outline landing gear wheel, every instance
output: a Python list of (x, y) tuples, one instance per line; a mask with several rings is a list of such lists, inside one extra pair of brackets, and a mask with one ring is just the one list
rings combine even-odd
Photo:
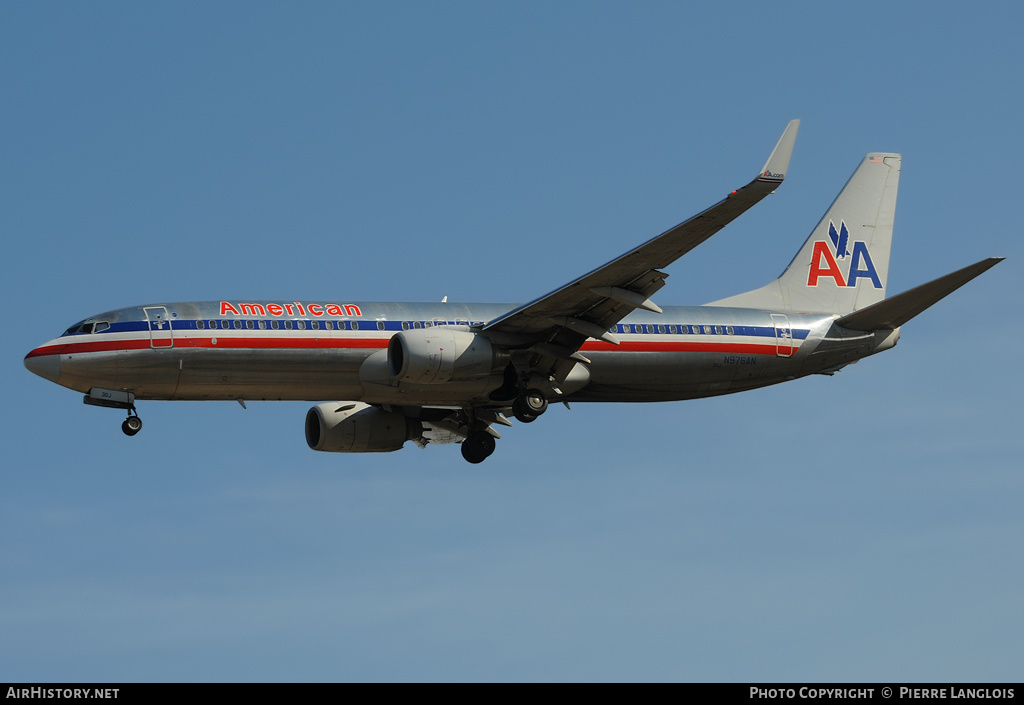
[(530, 414), (522, 410), (519, 405), (517, 399), (513, 404), (513, 414), (516, 419), (522, 423), (531, 423), (537, 419), (538, 417), (532, 414)]
[(547, 410), (548, 406), (548, 402), (544, 394), (540, 391), (536, 389), (529, 389), (514, 400), (512, 407), (514, 416), (522, 423), (529, 423), (535, 420)]
[(122, 424), (122, 431), (129, 436), (134, 436), (142, 429), (142, 420), (137, 416), (128, 416)]
[(530, 389), (522, 396), (527, 412), (535, 416), (540, 416), (548, 409), (548, 401), (545, 395), (540, 391), (536, 389)]
[(494, 452), (496, 445), (494, 437), (485, 431), (476, 431), (469, 434), (462, 444), (461, 451), (464, 458), (470, 463), (477, 464), (483, 461)]

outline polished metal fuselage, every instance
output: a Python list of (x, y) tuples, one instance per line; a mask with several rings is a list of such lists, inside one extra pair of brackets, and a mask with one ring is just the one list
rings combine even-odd
[[(340, 303), (214, 302), (165, 303), (115, 310), (93, 317), (92, 332), (66, 334), (33, 350), (25, 360), (30, 369), (68, 388), (87, 393), (94, 388), (131, 391), (139, 400), (348, 400), (397, 405), (476, 406), (492, 404), (488, 395), (503, 383), (500, 373), (437, 384), (406, 384), (390, 378), (386, 360), (388, 340), (397, 332), (445, 324), (472, 331), (515, 307), (507, 304)], [(766, 311), (703, 306), (665, 308), (663, 314), (635, 311), (612, 330), (621, 345), (588, 339), (581, 351), (588, 360), (589, 382), (557, 398), (565, 401), (638, 402), (691, 399), (746, 390), (838, 368), (894, 345), (899, 332), (865, 333), (837, 328), (834, 314)]]

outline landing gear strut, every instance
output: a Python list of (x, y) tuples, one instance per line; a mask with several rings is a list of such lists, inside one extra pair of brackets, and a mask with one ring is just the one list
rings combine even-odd
[(496, 445), (494, 437), (489, 433), (485, 431), (474, 431), (468, 435), (461, 445), (461, 451), (464, 458), (469, 462), (475, 464), (480, 463), (488, 457), (494, 452)]
[(513, 413), (516, 419), (523, 423), (529, 423), (535, 420), (547, 410), (548, 406), (548, 401), (544, 394), (540, 390), (534, 389), (528, 389), (514, 400), (512, 406)]

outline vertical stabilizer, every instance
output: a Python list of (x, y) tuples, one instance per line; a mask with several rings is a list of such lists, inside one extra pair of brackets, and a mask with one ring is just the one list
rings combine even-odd
[(715, 302), (709, 305), (846, 314), (884, 300), (888, 270), (901, 159), (899, 154), (873, 153), (867, 155), (785, 271), (778, 279), (762, 288)]

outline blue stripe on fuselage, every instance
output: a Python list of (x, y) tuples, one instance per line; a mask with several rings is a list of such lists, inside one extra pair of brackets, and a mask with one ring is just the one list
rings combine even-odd
[[(169, 322), (173, 331), (213, 330), (246, 331), (298, 331), (297, 326), (287, 330), (283, 325), (286, 320), (294, 325), (301, 321), (305, 326), (304, 331), (321, 330), (343, 330), (347, 332), (364, 333), (378, 331), (400, 331), (404, 329), (402, 321), (383, 321), (383, 329), (379, 328), (377, 320), (298, 319), (211, 318), (195, 320), (174, 319)], [(709, 336), (727, 336), (727, 333), (704, 333), (680, 332), (680, 327), (700, 325), (703, 331), (703, 327), (732, 327), (736, 336), (776, 338), (776, 328), (769, 326), (753, 326), (729, 324), (702, 323), (639, 323), (619, 324), (612, 329), (617, 333), (639, 335), (679, 335), (696, 337)], [(149, 331), (150, 325), (147, 320), (113, 322), (107, 329), (91, 335), (101, 335)], [(810, 329), (794, 329), (790, 330), (794, 339), (803, 340), (807, 338)], [(357, 322), (361, 325), (359, 330), (353, 331), (348, 327), (338, 329), (337, 324), (343, 324)], [(331, 323), (331, 328), (311, 328), (312, 322)], [(272, 319), (280, 323), (277, 329), (271, 328)], [(71, 337), (90, 334), (82, 333), (74, 333), (61, 337)], [(252, 321), (255, 326), (251, 329), (246, 326), (246, 321)], [(453, 326), (466, 324), (449, 321), (447, 325)], [(243, 327), (236, 328), (233, 321), (239, 321)], [(258, 328), (259, 321), (265, 322), (265, 328)], [(665, 332), (659, 332), (658, 326), (665, 326)], [(431, 321), (418, 321), (421, 326)], [(224, 322), (230, 323), (230, 327), (224, 328)], [(668, 326), (674, 326), (676, 330), (672, 332)], [(650, 332), (646, 331), (648, 326), (654, 329)], [(204, 327), (197, 326), (201, 320)], [(641, 325), (643, 330), (635, 332)], [(216, 323), (216, 327), (211, 327), (211, 323)], [(404, 321), (411, 324), (416, 321)], [(623, 330), (628, 325), (629, 330)]]

